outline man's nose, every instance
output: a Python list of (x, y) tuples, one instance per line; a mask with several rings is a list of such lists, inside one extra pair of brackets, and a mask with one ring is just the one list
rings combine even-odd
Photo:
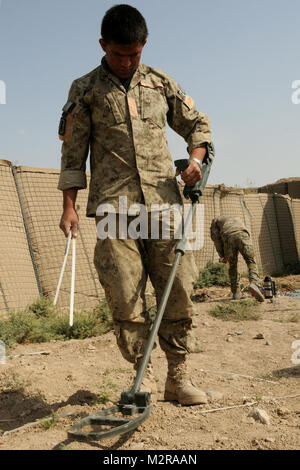
[(123, 56), (121, 60), (121, 65), (124, 67), (130, 67), (131, 63), (131, 60), (129, 56)]

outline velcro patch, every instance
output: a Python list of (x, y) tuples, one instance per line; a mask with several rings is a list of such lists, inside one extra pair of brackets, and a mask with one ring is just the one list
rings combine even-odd
[(164, 88), (164, 85), (160, 82), (149, 82), (145, 80), (141, 80), (140, 83), (143, 86), (154, 89), (155, 88), (159, 87)]
[(128, 97), (128, 104), (130, 115), (133, 117), (138, 117), (138, 113), (135, 99), (132, 97)]
[[(64, 118), (62, 116), (61, 121), (62, 124), (62, 120), (65, 120), (64, 127), (64, 134), (60, 134), (59, 132), (59, 139), (65, 142), (67, 142), (70, 136), (72, 127), (73, 125), (73, 112), (69, 114)], [(60, 125), (61, 127), (61, 124)]]
[(65, 142), (67, 142), (70, 135), (73, 124), (73, 115), (77, 104), (71, 101), (68, 101), (64, 107), (62, 116), (60, 120), (58, 133), (59, 135), (59, 139)]

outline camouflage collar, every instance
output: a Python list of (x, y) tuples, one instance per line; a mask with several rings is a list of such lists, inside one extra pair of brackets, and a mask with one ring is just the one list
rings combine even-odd
[[(100, 79), (105, 79), (103, 80), (109, 79), (115, 83), (118, 87), (123, 89), (123, 87), (120, 81), (117, 76), (112, 73), (108, 67), (106, 60), (104, 55), (101, 61), (101, 64), (99, 68), (99, 75)], [(147, 68), (144, 64), (140, 63), (131, 80), (130, 87), (128, 88), (132, 89), (133, 88), (146, 76), (147, 72)]]

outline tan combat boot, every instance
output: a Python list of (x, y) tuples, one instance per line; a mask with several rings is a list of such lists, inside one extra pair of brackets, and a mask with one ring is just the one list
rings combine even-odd
[(196, 405), (209, 403), (206, 393), (196, 388), (189, 380), (187, 374), (187, 366), (185, 357), (177, 356), (172, 357), (167, 357), (168, 361), (168, 373), (165, 388), (164, 399), (167, 401), (177, 401), (183, 405)]
[(250, 293), (255, 297), (255, 299), (259, 301), (260, 302), (264, 302), (264, 297), (260, 289), (257, 285), (252, 282), (251, 284), (250, 282), (249, 289)]

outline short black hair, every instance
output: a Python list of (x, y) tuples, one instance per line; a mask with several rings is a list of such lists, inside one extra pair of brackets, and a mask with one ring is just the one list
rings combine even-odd
[(144, 44), (148, 35), (147, 25), (145, 19), (137, 9), (127, 4), (121, 4), (114, 6), (108, 10), (103, 18), (101, 26), (101, 35), (103, 40), (107, 44), (112, 41), (118, 44), (127, 45), (137, 43)]

